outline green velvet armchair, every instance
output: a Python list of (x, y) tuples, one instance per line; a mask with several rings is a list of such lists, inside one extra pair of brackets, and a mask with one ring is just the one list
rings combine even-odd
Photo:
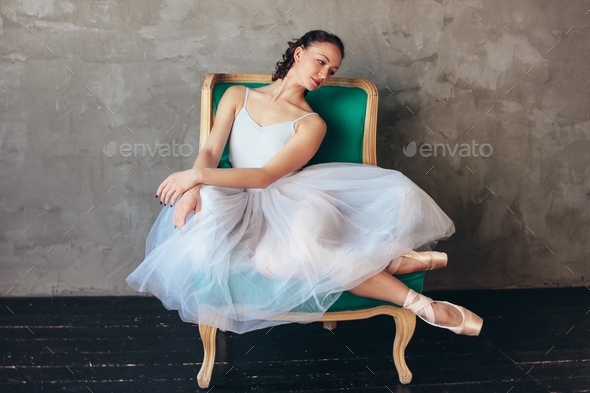
[[(328, 129), (327, 134), (320, 148), (308, 165), (329, 162), (349, 162), (376, 165), (376, 130), (378, 95), (375, 85), (370, 80), (332, 77), (328, 84), (315, 91), (309, 92), (306, 98), (311, 106), (326, 122)], [(395, 304), (357, 296), (345, 291), (321, 318), (325, 328), (331, 330), (335, 328), (338, 321), (363, 319), (383, 314), (392, 316), (395, 321), (395, 335), (393, 345), (393, 360), (401, 384), (409, 384), (413, 376), (405, 363), (405, 350), (415, 330), (416, 318), (414, 314)], [(253, 88), (271, 83), (271, 75), (261, 74), (208, 74), (202, 87), (201, 109), (200, 147), (204, 146), (211, 130), (217, 105), (223, 94), (230, 86), (238, 84)], [(198, 325), (204, 348), (204, 359), (197, 377), (198, 384), (202, 389), (209, 386), (214, 365), (216, 349), (215, 342), (217, 328), (205, 325)], [(396, 276), (414, 290), (421, 293), (423, 288), (424, 272)], [(219, 167), (231, 167), (227, 146), (220, 163)]]

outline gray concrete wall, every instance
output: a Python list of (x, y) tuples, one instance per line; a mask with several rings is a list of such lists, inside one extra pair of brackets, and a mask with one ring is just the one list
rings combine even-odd
[[(170, 172), (189, 167), (195, 159), (199, 132), (200, 86), (207, 72), (270, 73), (289, 40), (313, 28), (330, 29), (342, 37), (349, 49), (339, 75), (371, 78), (380, 90), (378, 153), (380, 166), (401, 170), (431, 194), (456, 223), (458, 232), (440, 247), (452, 255), (448, 269), (428, 274), (428, 288), (485, 288), (575, 286), (587, 285), (589, 244), (590, 60), (590, 6), (582, 1), (334, 1), (326, 2), (113, 0), (109, 1), (7, 0), (0, 9), (0, 215), (0, 291), (3, 296), (91, 294), (132, 294), (123, 279), (142, 261), (145, 238), (160, 209), (153, 196), (157, 186)], [(137, 147), (129, 155), (123, 144)], [(418, 150), (409, 158), (414, 141)]]

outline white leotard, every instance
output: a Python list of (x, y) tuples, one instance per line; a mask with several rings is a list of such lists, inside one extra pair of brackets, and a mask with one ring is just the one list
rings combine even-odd
[(244, 104), (234, 121), (229, 141), (230, 145), (230, 154), (232, 167), (237, 168), (259, 168), (265, 165), (272, 157), (276, 155), (295, 134), (295, 123), (308, 116), (316, 114), (315, 112), (308, 113), (294, 120), (274, 124), (262, 127), (253, 120), (247, 109), (247, 104), (249, 88), (246, 88)]

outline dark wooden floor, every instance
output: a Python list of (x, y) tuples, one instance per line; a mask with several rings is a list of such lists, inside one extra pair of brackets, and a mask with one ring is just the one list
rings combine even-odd
[(181, 322), (175, 312), (165, 310), (157, 299), (134, 297), (3, 298), (0, 319), (1, 341), (0, 392), (125, 392), (329, 392), (393, 392), (397, 393), (476, 392), (590, 392), (590, 290), (586, 288), (567, 289), (440, 292), (429, 295), (468, 306), (484, 318), (484, 329), (479, 337), (462, 337), (419, 321), (416, 333), (407, 350), (407, 362), (415, 377), (409, 386), (400, 385), (391, 358), (391, 349), (394, 325), (389, 317), (377, 317), (369, 320), (340, 323), (333, 333), (322, 329), (321, 324), (287, 325), (243, 335), (219, 333), (217, 339), (218, 352), (210, 390), (199, 390), (194, 378), (202, 359), (202, 348), (197, 327)]

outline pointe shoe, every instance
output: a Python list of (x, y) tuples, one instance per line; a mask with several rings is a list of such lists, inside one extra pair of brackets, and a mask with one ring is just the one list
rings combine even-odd
[[(451, 306), (458, 310), (462, 316), (462, 322), (459, 326), (451, 327), (438, 325), (434, 323), (435, 317), (432, 306), (433, 300), (410, 289), (403, 305), (402, 306), (415, 314), (427, 323), (436, 327), (447, 329), (457, 334), (473, 336), (478, 336), (481, 330), (483, 323), (483, 319), (465, 308), (448, 302), (436, 302), (439, 303), (446, 304)], [(418, 301), (414, 302), (416, 297), (418, 297)]]
[(424, 252), (411, 251), (402, 256), (402, 257), (415, 260), (421, 263), (426, 266), (426, 271), (435, 269), (444, 268), (447, 264), (448, 257), (446, 253), (438, 252), (434, 251)]

